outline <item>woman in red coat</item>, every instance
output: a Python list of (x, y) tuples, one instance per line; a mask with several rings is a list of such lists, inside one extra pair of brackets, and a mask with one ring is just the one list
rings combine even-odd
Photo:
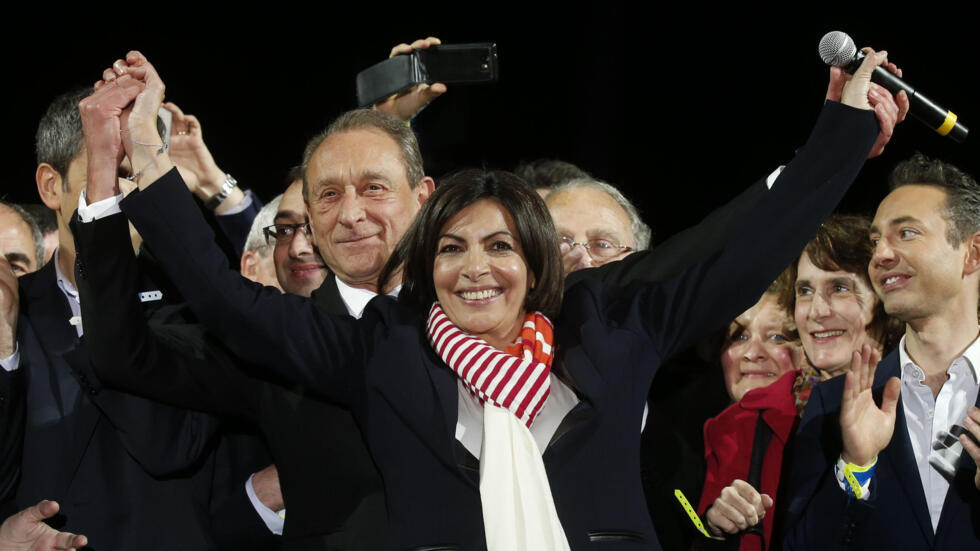
[(740, 542), (728, 541), (732, 547), (757, 550), (767, 549), (773, 533), (774, 515), (766, 515), (772, 508), (777, 495), (784, 451), (792, 436), (811, 381), (820, 378), (813, 369), (801, 369), (804, 357), (791, 316), (779, 306), (777, 290), (772, 288), (756, 304), (733, 321), (721, 353), (721, 361), (728, 393), (735, 403), (717, 416), (707, 421), (704, 428), (707, 469), (705, 483), (698, 509), (710, 533), (718, 539), (741, 533)]

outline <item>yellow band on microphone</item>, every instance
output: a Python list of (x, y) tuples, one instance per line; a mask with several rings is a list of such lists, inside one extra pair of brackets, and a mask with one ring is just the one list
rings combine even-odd
[(957, 120), (957, 115), (950, 111), (947, 111), (946, 119), (942, 125), (935, 130), (939, 135), (944, 136), (948, 135), (949, 133), (954, 127)]

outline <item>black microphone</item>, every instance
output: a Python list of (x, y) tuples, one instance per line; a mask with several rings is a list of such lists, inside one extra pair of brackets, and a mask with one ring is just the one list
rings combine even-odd
[[(902, 90), (906, 92), (910, 101), (910, 114), (942, 136), (947, 136), (957, 142), (963, 142), (968, 134), (968, 129), (958, 121), (954, 113), (937, 105), (893, 73), (879, 66), (874, 69), (871, 79), (894, 94)], [(858, 69), (865, 56), (864, 52), (857, 49), (852, 39), (845, 32), (833, 31), (824, 35), (820, 42), (818, 49), (820, 57), (826, 64), (840, 67), (852, 74)]]

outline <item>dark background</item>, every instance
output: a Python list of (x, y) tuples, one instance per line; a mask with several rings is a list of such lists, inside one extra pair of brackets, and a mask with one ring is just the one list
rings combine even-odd
[[(453, 87), (416, 120), (428, 173), (436, 177), (460, 167), (513, 168), (519, 161), (545, 157), (565, 159), (618, 186), (638, 204), (659, 240), (690, 224), (790, 157), (806, 138), (825, 94), (827, 71), (815, 51), (821, 35), (830, 30), (845, 30), (859, 43), (887, 49), (910, 81), (979, 134), (958, 145), (910, 120), (901, 125), (884, 156), (868, 163), (841, 210), (871, 212), (884, 193), (887, 173), (895, 163), (918, 149), (980, 175), (980, 117), (974, 84), (979, 41), (966, 14), (930, 5), (931, 15), (823, 15), (826, 8), (796, 4), (781, 10), (748, 7), (723, 10), (695, 3), (670, 9), (638, 8), (607, 2), (584, 7), (480, 4), (420, 12), (404, 2), (399, 9), (368, 4), (338, 11), (328, 4), (264, 7), (265, 13), (249, 13), (243, 5), (226, 5), (219, 16), (204, 16), (186, 7), (167, 6), (157, 12), (93, 14), (90, 9), (64, 12), (53, 22), (48, 12), (8, 22), (2, 41), (7, 76), (2, 110), (7, 174), (0, 193), (13, 201), (35, 201), (33, 139), (37, 122), (51, 98), (74, 85), (90, 85), (112, 61), (135, 47), (148, 55), (167, 84), (167, 98), (201, 119), (206, 140), (220, 166), (267, 199), (279, 192), (287, 168), (298, 163), (306, 140), (344, 110), (354, 107), (354, 75), (386, 57), (392, 45), (433, 34), (447, 43), (494, 41), (499, 46), (500, 82), (489, 86)], [(15, 38), (18, 26), (30, 39)]]

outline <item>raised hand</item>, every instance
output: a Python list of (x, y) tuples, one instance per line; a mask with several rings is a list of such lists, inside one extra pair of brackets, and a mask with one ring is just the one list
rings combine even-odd
[(111, 67), (103, 72), (103, 84), (96, 86), (100, 88), (127, 76), (143, 84), (143, 89), (136, 95), (130, 107), (123, 112), (120, 118), (122, 123), (122, 142), (133, 168), (136, 179), (141, 185), (155, 180), (161, 175), (173, 167), (167, 152), (162, 149), (163, 142), (157, 127), (157, 117), (164, 96), (165, 86), (155, 69), (139, 51), (130, 51), (124, 59), (116, 60)]
[(880, 409), (875, 403), (872, 394), (875, 369), (880, 359), (880, 353), (865, 344), (860, 352), (855, 351), (852, 356), (852, 367), (846, 374), (840, 418), (843, 446), (841, 456), (844, 461), (861, 466), (870, 464), (890, 441), (894, 430), (897, 403), (902, 385), (897, 377), (892, 377), (886, 384)]
[(753, 487), (745, 481), (736, 479), (732, 484), (724, 488), (718, 498), (706, 512), (705, 516), (709, 530), (716, 536), (722, 536), (726, 534), (736, 534), (758, 524), (764, 517), (773, 505), (773, 500), (768, 494), (761, 494)]
[[(962, 434), (959, 438), (964, 448), (974, 461), (977, 467), (977, 471), (975, 475), (975, 484), (978, 490), (980, 490), (980, 446), (966, 434)], [(980, 409), (974, 406), (970, 406), (967, 411), (967, 416), (963, 422), (963, 426), (980, 442)]]
[(204, 200), (219, 192), (225, 178), (225, 173), (217, 166), (211, 153), (204, 142), (201, 124), (194, 115), (186, 114), (174, 103), (168, 102), (162, 106), (173, 114), (173, 121), (170, 138), (170, 156), (188, 187), (194, 193)]
[(901, 78), (902, 70), (896, 65), (887, 61), (887, 51), (875, 52), (868, 47), (863, 50), (868, 54), (853, 76), (848, 74), (839, 67), (830, 67), (830, 79), (826, 99), (840, 102), (863, 109), (873, 109), (879, 121), (880, 133), (869, 155), (869, 159), (881, 154), (892, 136), (896, 125), (905, 120), (910, 104), (907, 94), (902, 90), (895, 97), (886, 89), (870, 80), (874, 67), (879, 64)]
[(88, 178), (86, 195), (89, 203), (113, 196), (119, 192), (117, 184), (117, 169), (125, 153), (122, 141), (122, 116), (124, 111), (145, 87), (142, 82), (127, 75), (117, 75), (114, 72), (109, 80), (96, 83), (94, 93), (80, 101), (78, 105), (82, 126), (88, 164)]
[[(440, 83), (427, 84), (422, 83), (406, 91), (394, 95), (374, 106), (375, 108), (391, 115), (407, 123), (433, 100), (447, 91), (446, 84)], [(397, 55), (408, 54), (415, 50), (426, 49), (431, 46), (441, 44), (441, 39), (434, 37), (416, 40), (411, 44), (399, 44), (393, 47), (388, 58), (392, 58)]]
[(10, 357), (14, 352), (15, 348), (19, 307), (19, 290), (17, 278), (5, 257), (0, 256), (0, 358)]
[(36, 505), (26, 509), (7, 519), (0, 526), (0, 551), (56, 551), (73, 550), (88, 545), (87, 538), (83, 536), (55, 530), (42, 521), (53, 516), (59, 511), (59, 504), (53, 501), (43, 500)]

